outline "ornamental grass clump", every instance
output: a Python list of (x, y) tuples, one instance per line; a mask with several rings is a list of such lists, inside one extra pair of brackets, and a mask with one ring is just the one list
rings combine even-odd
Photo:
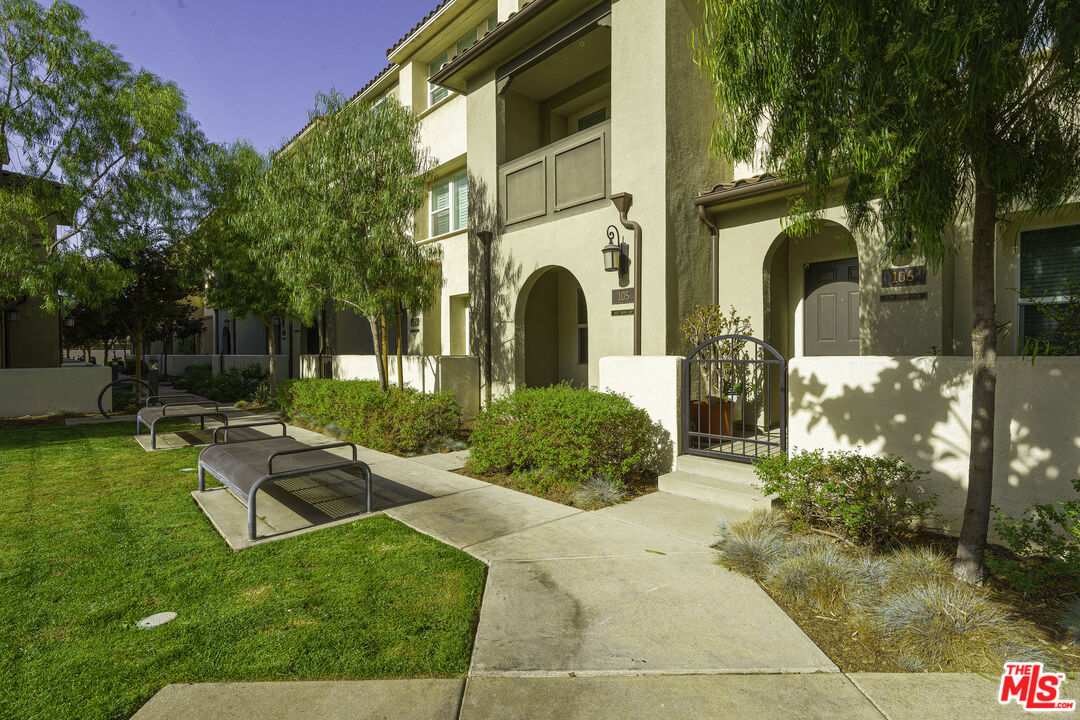
[(594, 476), (625, 481), (655, 469), (660, 459), (660, 443), (648, 414), (620, 394), (573, 387), (565, 383), (545, 388), (521, 388), (495, 401), (478, 415), (470, 439), (470, 469), (481, 474), (504, 473), (514, 475), (539, 470), (570, 482), (580, 482)]
[(888, 555), (883, 562), (885, 570), (885, 584), (890, 589), (904, 589), (914, 585), (934, 582), (947, 583), (952, 581), (952, 564), (946, 556), (931, 548), (904, 546)]
[(760, 581), (764, 578), (770, 567), (786, 555), (789, 549), (787, 543), (790, 537), (790, 530), (781, 515), (764, 510), (756, 510), (746, 519), (730, 523), (721, 523), (717, 528), (718, 541), (713, 545), (719, 552), (718, 562), (724, 566)]
[(984, 592), (956, 582), (932, 582), (918, 584), (886, 594), (862, 605), (870, 630), (878, 634), (907, 670), (940, 672), (1000, 669), (1005, 661), (1048, 661), (1034, 641), (1030, 641), (1013, 615), (989, 599)]
[(575, 490), (573, 496), (573, 503), (575, 507), (587, 510), (596, 510), (623, 502), (627, 496), (627, 491), (622, 482), (600, 477), (595, 477), (581, 483)]
[(765, 576), (764, 583), (773, 594), (785, 602), (805, 606), (819, 613), (836, 615), (848, 611), (867, 597), (877, 592), (879, 587), (865, 565), (833, 544), (826, 541), (804, 545), (796, 551), (787, 554), (769, 567)]

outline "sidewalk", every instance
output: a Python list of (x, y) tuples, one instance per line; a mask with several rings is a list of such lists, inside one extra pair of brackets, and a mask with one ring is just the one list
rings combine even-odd
[[(646, 717), (699, 718), (980, 718), (1018, 716), (1023, 710), (996, 704), (996, 682), (976, 675), (843, 674), (754, 581), (716, 565), (712, 543), (717, 519), (738, 517), (737, 512), (660, 492), (596, 512), (586, 512), (450, 472), (464, 457), (433, 456), (409, 459), (363, 450), (375, 478), (374, 509), (485, 561), (489, 569), (468, 679), (178, 685), (165, 688), (134, 716), (139, 720), (188, 717), (330, 718), (491, 717), (567, 718)], [(243, 506), (224, 490), (194, 495), (233, 547), (243, 546)], [(323, 526), (294, 513), (275, 496), (259, 503), (271, 541)], [(290, 426), (290, 434), (308, 443), (331, 442), (325, 436)], [(345, 517), (325, 524), (356, 521)]]

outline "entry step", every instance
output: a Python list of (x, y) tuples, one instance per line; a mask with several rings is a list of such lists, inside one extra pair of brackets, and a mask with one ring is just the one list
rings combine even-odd
[(675, 471), (662, 476), (658, 480), (658, 489), (662, 492), (747, 511), (769, 508), (776, 496), (766, 496), (753, 484), (758, 481), (752, 467), (746, 464), (687, 455), (683, 455), (678, 458)]

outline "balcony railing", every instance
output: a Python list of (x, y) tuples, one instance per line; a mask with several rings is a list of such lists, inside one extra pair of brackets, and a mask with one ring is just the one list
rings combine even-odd
[(504, 164), (499, 169), (499, 190), (504, 223), (508, 225), (554, 214), (582, 204), (607, 197), (610, 189), (610, 120), (577, 133)]

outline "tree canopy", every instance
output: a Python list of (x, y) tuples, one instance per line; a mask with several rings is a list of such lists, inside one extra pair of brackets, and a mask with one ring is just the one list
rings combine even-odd
[(134, 71), (111, 47), (95, 41), (83, 27), (84, 13), (69, 2), (58, 0), (45, 7), (32, 0), (0, 0), (0, 157), (14, 169), (0, 185), (0, 235), (6, 240), (0, 247), (0, 296), (36, 295), (50, 308), (58, 302), (56, 292), (62, 289), (71, 297), (86, 291), (91, 283), (114, 292), (132, 280), (101, 248), (109, 242), (115, 255), (124, 213), (149, 203), (156, 205), (155, 223), (170, 235), (197, 214), (193, 164), (205, 143), (178, 87), (144, 70)]
[[(415, 212), (422, 204), (429, 161), (419, 142), (419, 121), (411, 111), (391, 99), (373, 107), (332, 94), (318, 95), (307, 131), (274, 156), (266, 173), (241, 193), (246, 206), (240, 222), (248, 232), (265, 233), (266, 241), (258, 252), (272, 262), (287, 291), (293, 308), (309, 321), (328, 299), (369, 319), (380, 356), (384, 343), (381, 331), (387, 317), (395, 317), (400, 303), (416, 311), (431, 304), (441, 272), (437, 247), (414, 243), (411, 230)], [(379, 362), (380, 380), (386, 386), (386, 367)]]
[(914, 250), (934, 265), (955, 249), (946, 240), (953, 228), (970, 222), (974, 324), (972, 335), (974, 381), (968, 501), (958, 550), (957, 575), (972, 582), (982, 577), (992, 479), (998, 323), (995, 316), (994, 251), (998, 214), (1013, 211), (1046, 212), (1080, 191), (1080, 4), (1072, 0), (1012, 0), (992, 3), (951, 0), (866, 3), (859, 0), (703, 0), (703, 22), (692, 41), (701, 70), (713, 81), (719, 114), (713, 150), (738, 161), (758, 160), (773, 173), (806, 183), (789, 219), (792, 234), (807, 233), (830, 198), (839, 195), (853, 228), (878, 237), (890, 256)]

